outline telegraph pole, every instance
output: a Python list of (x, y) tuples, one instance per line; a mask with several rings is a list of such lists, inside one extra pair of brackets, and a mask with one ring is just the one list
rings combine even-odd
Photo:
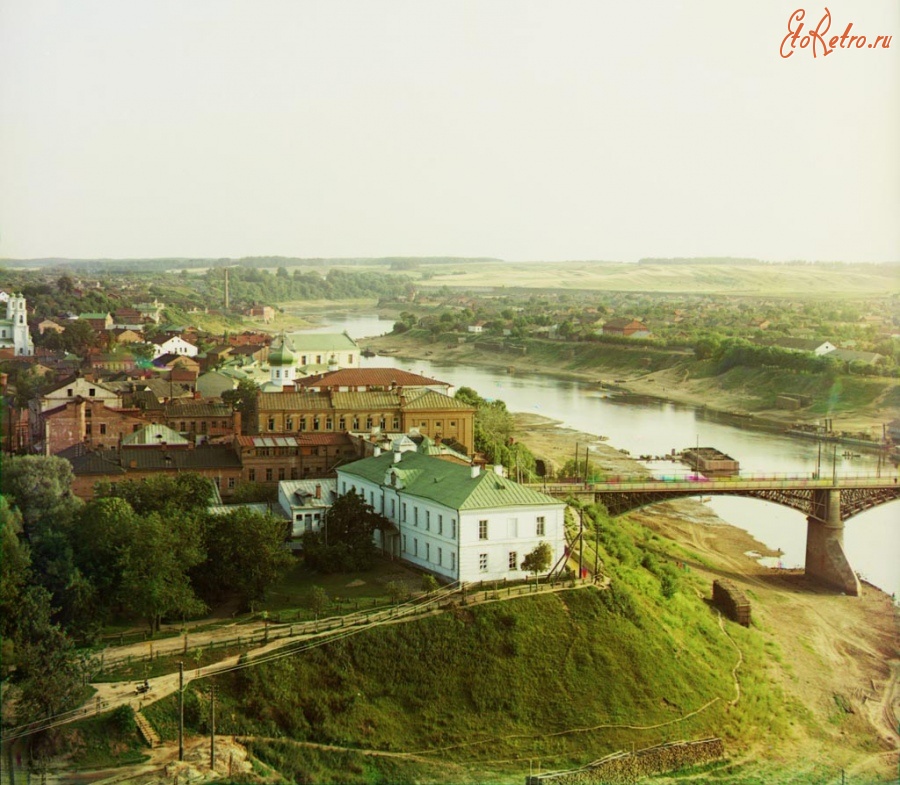
[(579, 517), (580, 521), (579, 534), (579, 566), (578, 579), (581, 580), (583, 575), (583, 557), (584, 545), (583, 530), (584, 526), (583, 521), (583, 509), (579, 508)]
[(183, 762), (184, 758), (184, 666), (183, 661), (178, 661), (179, 673), (179, 720), (178, 743), (178, 760)]

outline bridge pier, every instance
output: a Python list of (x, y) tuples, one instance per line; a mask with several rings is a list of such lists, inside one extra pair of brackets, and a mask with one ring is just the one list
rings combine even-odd
[(837, 489), (815, 489), (812, 494), (812, 514), (807, 517), (807, 534), (805, 571), (808, 576), (830, 587), (838, 589), (848, 595), (856, 596), (860, 595), (860, 583), (846, 556), (843, 546), (844, 523), (841, 518), (840, 507), (841, 490)]

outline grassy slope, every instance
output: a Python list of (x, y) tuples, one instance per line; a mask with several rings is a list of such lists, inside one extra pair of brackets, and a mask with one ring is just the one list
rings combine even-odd
[[(679, 558), (673, 547), (641, 527), (622, 523), (603, 535), (601, 557), (614, 579), (611, 590), (586, 589), (471, 607), (410, 623), (382, 628), (263, 666), (249, 668), (219, 679), (218, 733), (282, 738), (286, 741), (254, 743), (255, 753), (289, 777), (311, 776), (315, 782), (422, 781), (519, 781), (533, 758), (546, 770), (584, 763), (616, 749), (645, 746), (677, 738), (723, 735), (731, 751), (761, 743), (773, 749), (797, 727), (809, 733), (811, 721), (805, 709), (785, 696), (769, 674), (777, 655), (757, 631), (728, 623), (724, 635), (714, 612), (702, 598), (711, 588), (690, 573), (680, 574), (677, 594), (664, 600), (657, 576), (640, 565), (649, 550), (661, 561)], [(417, 759), (374, 758), (294, 746), (289, 739), (360, 748), (419, 754)], [(164, 737), (175, 738), (175, 701), (170, 698), (146, 711)], [(206, 698), (192, 690), (187, 697), (186, 720), (194, 732), (206, 731)], [(737, 646), (742, 651), (740, 702), (730, 705), (736, 694), (732, 671), (738, 659)]]

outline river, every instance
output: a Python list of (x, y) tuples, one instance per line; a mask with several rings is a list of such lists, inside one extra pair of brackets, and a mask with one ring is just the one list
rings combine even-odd
[[(381, 356), (363, 359), (363, 367), (397, 367), (460, 386), (469, 386), (486, 398), (502, 399), (510, 411), (536, 413), (559, 421), (566, 427), (608, 438), (609, 445), (628, 451), (632, 456), (661, 455), (696, 445), (714, 447), (740, 461), (741, 476), (799, 473), (811, 474), (819, 466), (822, 474), (880, 473), (896, 477), (897, 468), (881, 464), (878, 454), (861, 452), (859, 457), (844, 458), (845, 446), (819, 445), (813, 440), (748, 429), (717, 420), (712, 412), (655, 399), (621, 395), (600, 390), (596, 384), (562, 379), (539, 373), (507, 373), (500, 369)], [(862, 577), (890, 593), (900, 595), (900, 502), (895, 501), (852, 517), (845, 527), (844, 544), (850, 563)], [(802, 567), (805, 559), (806, 520), (801, 513), (779, 505), (741, 497), (716, 496), (707, 502), (720, 518), (747, 531), (763, 543), (782, 552), (781, 564), (785, 567)], [(391, 330), (394, 321), (368, 315), (322, 312), (316, 332), (346, 332), (364, 345), (363, 338), (383, 334)], [(666, 472), (672, 473), (672, 463), (666, 463)], [(650, 470), (660, 468), (651, 462)]]

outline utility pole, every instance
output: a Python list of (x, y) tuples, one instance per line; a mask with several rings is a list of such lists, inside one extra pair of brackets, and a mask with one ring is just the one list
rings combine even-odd
[(184, 758), (184, 668), (183, 661), (178, 661), (179, 673), (179, 721), (178, 744), (178, 760), (183, 762)]
[(836, 477), (836, 463), (837, 445), (836, 441), (833, 448), (833, 484), (835, 485), (837, 484)]
[(579, 566), (578, 579), (581, 580), (583, 575), (583, 557), (584, 545), (583, 530), (584, 526), (583, 521), (583, 510), (579, 507), (579, 517), (580, 521), (579, 534)]
[(211, 682), (211, 703), (210, 708), (211, 714), (210, 747), (210, 766), (211, 770), (215, 771), (215, 687), (214, 682)]

